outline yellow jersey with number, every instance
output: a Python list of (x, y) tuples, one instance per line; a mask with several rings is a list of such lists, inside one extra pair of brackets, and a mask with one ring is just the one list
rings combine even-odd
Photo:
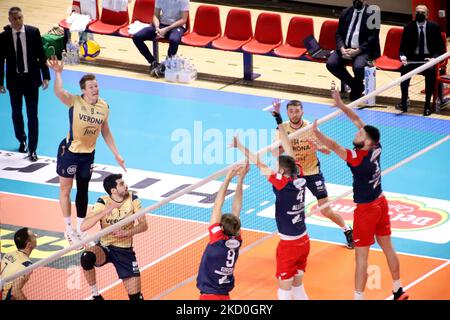
[[(140, 210), (142, 206), (140, 200), (136, 194), (131, 193), (123, 202), (120, 208), (113, 209), (111, 213), (105, 216), (100, 220), (101, 228), (104, 229), (124, 219)], [(111, 245), (122, 248), (132, 248), (132, 236), (128, 237), (117, 237), (111, 233), (101, 238), (100, 242), (102, 246), (107, 246)], [(107, 195), (99, 198), (89, 214), (90, 216), (98, 214), (106, 208), (113, 200)], [(121, 227), (124, 231), (132, 229), (134, 225), (134, 221)]]
[(101, 127), (108, 117), (109, 111), (109, 107), (103, 99), (99, 98), (97, 102), (93, 105), (88, 103), (81, 96), (75, 95), (73, 104), (69, 109), (69, 114), (70, 128), (66, 139), (67, 141), (69, 150), (74, 153), (90, 153), (94, 151), (97, 139), (101, 131)]
[[(21, 251), (14, 251), (4, 255), (1, 261), (0, 270), (0, 277), (3, 278), (10, 276), (26, 268), (32, 264), (31, 260), (26, 254)], [(3, 285), (2, 298), (3, 300), (7, 299), (11, 299), (10, 292), (13, 282), (10, 282)]]
[[(310, 130), (296, 138), (291, 140), (291, 142), (296, 161), (299, 162), (302, 167), (304, 175), (307, 176), (317, 174), (320, 172), (320, 163), (317, 154), (316, 149), (305, 139), (308, 137), (314, 137), (314, 136), (311, 130)], [(286, 131), (288, 135), (293, 133), (298, 130), (307, 126), (311, 123), (307, 120), (303, 120), (302, 126), (297, 129), (292, 128), (289, 121), (285, 122), (282, 124)], [(277, 138), (279, 137), (279, 133), (277, 131)]]

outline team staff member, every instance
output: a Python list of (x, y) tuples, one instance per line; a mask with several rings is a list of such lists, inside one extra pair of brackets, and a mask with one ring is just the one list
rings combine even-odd
[[(0, 94), (5, 93), (4, 82), (4, 64), (6, 58), (6, 86), (9, 92), (15, 136), (19, 143), (19, 152), (28, 154), (30, 161), (34, 162), (38, 160), (36, 152), (38, 143), (38, 108), (39, 88), (41, 85), (44, 90), (48, 87), (50, 76), (48, 67), (46, 65), (46, 59), (39, 29), (28, 25), (24, 25), (22, 10), (18, 7), (13, 7), (9, 9), (8, 16), (10, 23), (0, 35)], [(28, 123), (28, 146), (27, 143), (27, 136), (25, 132), (22, 110), (24, 97), (25, 98)]]
[[(107, 103), (99, 97), (99, 89), (95, 74), (84, 74), (79, 83), (83, 95), (73, 95), (64, 89), (62, 81), (63, 62), (54, 57), (48, 60), (48, 66), (55, 71), (54, 93), (60, 99), (62, 103), (69, 107), (69, 122), (70, 128), (66, 138), (62, 140), (59, 146), (57, 156), (57, 171), (60, 183), (60, 204), (66, 226), (65, 236), (69, 243), (80, 241), (83, 236), (80, 227), (86, 215), (88, 203), (88, 188), (93, 169), (96, 142), (100, 132), (119, 165), (126, 171), (125, 163), (117, 148), (108, 123), (109, 107)], [(71, 221), (71, 204), (70, 195), (74, 177), (76, 178), (77, 192), (75, 201), (77, 212), (77, 228), (73, 231)]]

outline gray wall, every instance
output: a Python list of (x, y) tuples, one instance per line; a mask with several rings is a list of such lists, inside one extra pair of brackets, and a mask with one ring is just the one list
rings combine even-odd
[[(412, 14), (412, 0), (369, 0), (368, 3), (371, 4), (378, 5), (381, 9), (383, 11), (396, 12), (394, 13)], [(352, 0), (292, 0), (294, 1), (305, 2), (317, 4), (331, 5), (338, 6), (347, 7), (352, 5)]]

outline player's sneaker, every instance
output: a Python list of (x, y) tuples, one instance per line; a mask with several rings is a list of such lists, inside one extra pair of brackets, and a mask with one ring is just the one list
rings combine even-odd
[(407, 292), (403, 291), (402, 287), (401, 289), (400, 287), (399, 290), (397, 292), (393, 292), (394, 300), (408, 300), (409, 298), (409, 296)]
[(64, 235), (65, 239), (69, 242), (69, 246), (70, 245), (79, 241), (78, 236), (74, 230), (72, 229), (66, 229), (65, 233), (64, 231)]
[(94, 296), (93, 295), (92, 300), (103, 300), (105, 299), (101, 296), (103, 295), (97, 295), (99, 296)]
[(353, 234), (353, 230), (351, 229), (344, 232), (346, 239), (347, 242), (346, 247), (349, 249), (353, 249), (354, 247)]

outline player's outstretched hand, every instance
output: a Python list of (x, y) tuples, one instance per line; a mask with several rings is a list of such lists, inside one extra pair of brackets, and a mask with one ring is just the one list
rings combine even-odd
[(340, 93), (338, 90), (333, 90), (332, 92), (332, 96), (334, 100), (334, 106), (340, 109), (341, 109), (346, 106), (345, 105), (341, 98)]
[(241, 144), (237, 135), (233, 137), (233, 140), (229, 145), (230, 148), (238, 148)]
[(118, 154), (118, 155), (115, 156), (115, 158), (117, 162), (122, 168), (126, 173), (127, 171), (125, 165), (125, 160), (121, 157), (122, 156)]
[(64, 68), (64, 64), (62, 60), (58, 60), (56, 56), (51, 56), (47, 61), (47, 66), (51, 69), (58, 73), (58, 72), (62, 72)]
[(226, 179), (230, 180), (234, 177), (238, 175), (239, 175), (242, 170), (244, 166), (240, 164), (239, 164), (232, 166), (228, 171), (226, 177)]
[(278, 99), (274, 99), (272, 103), (273, 108), (272, 115), (274, 115), (274, 113), (280, 114), (281, 100), (277, 98)]
[(312, 129), (314, 133), (318, 133), (319, 131), (317, 121), (317, 119), (313, 122)]

